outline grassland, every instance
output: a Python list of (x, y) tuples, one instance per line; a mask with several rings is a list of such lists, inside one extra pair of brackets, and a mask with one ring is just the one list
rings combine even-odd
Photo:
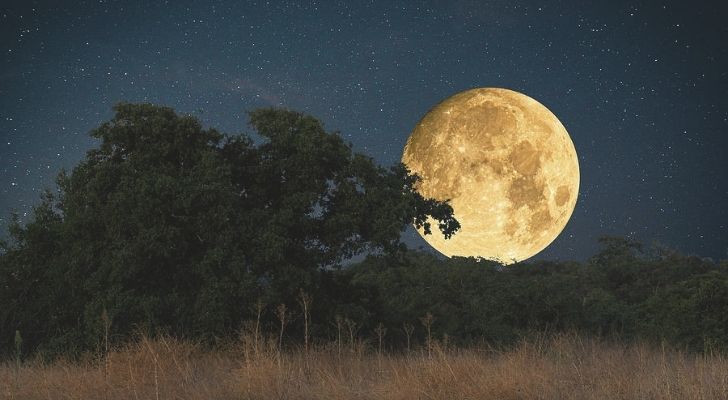
[(455, 349), (436, 344), (408, 352), (380, 353), (375, 346), (356, 343), (322, 345), (278, 351), (275, 339), (266, 341), (248, 337), (214, 350), (198, 344), (167, 338), (152, 340), (144, 338), (132, 344), (80, 361), (58, 360), (44, 363), (40, 359), (0, 364), (0, 397), (12, 399), (399, 399), (728, 399), (728, 358), (718, 354), (695, 354), (640, 344), (627, 345), (570, 335), (559, 336), (526, 340), (507, 350), (488, 348)]

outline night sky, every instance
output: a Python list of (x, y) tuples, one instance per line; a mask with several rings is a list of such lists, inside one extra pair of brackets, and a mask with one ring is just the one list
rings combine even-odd
[[(0, 9), (0, 215), (3, 232), (12, 210), (26, 216), (44, 188), (52, 188), (59, 169), (71, 169), (95, 143), (87, 132), (112, 116), (111, 106), (120, 101), (152, 102), (200, 117), (204, 125), (229, 133), (248, 132), (246, 111), (265, 106), (282, 106), (312, 114), (383, 165), (398, 163), (407, 137), (420, 118), (435, 104), (456, 92), (475, 87), (503, 87), (523, 92), (547, 106), (568, 129), (579, 156), (582, 183), (574, 215), (560, 237), (536, 258), (584, 260), (596, 251), (598, 236), (609, 234), (634, 237), (648, 244), (658, 242), (684, 252), (719, 259), (728, 258), (728, 78), (728, 13), (724, 2), (634, 2), (396, 1), (254, 2), (239, 1), (146, 1), (1, 2)], [(410, 229), (406, 241), (413, 247), (428, 246)]]

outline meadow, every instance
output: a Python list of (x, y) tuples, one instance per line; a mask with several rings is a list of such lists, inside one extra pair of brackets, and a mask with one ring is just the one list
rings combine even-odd
[(498, 349), (485, 345), (468, 348), (453, 348), (436, 341), (406, 351), (388, 352), (386, 348), (380, 351), (377, 342), (345, 341), (289, 348), (279, 351), (277, 338), (264, 340), (253, 334), (214, 348), (194, 342), (165, 337), (154, 339), (143, 337), (132, 343), (74, 361), (62, 359), (47, 361), (37, 358), (17, 363), (8, 361), (0, 365), (1, 398), (6, 399), (284, 399), (728, 399), (728, 358), (718, 353), (694, 353), (642, 343), (629, 344), (569, 334), (535, 336), (508, 348)]

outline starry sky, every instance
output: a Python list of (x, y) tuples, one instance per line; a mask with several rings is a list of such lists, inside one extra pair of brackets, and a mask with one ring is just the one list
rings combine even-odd
[[(98, 1), (3, 1), (0, 6), (0, 221), (3, 232), (12, 211), (26, 218), (44, 188), (52, 188), (60, 168), (72, 169), (96, 143), (87, 132), (112, 116), (111, 107), (119, 101), (152, 102), (197, 116), (205, 125), (229, 133), (248, 132), (246, 111), (265, 106), (281, 106), (312, 114), (384, 166), (399, 162), (406, 138), (422, 116), (443, 98), (472, 87), (503, 87), (523, 92), (547, 106), (567, 128), (578, 152), (582, 178), (578, 203), (571, 220), (559, 238), (535, 258), (584, 260), (597, 251), (597, 237), (607, 234), (633, 237), (647, 243), (657, 242), (690, 254), (720, 259), (728, 258), (728, 50), (728, 5), (720, 1), (538, 2), (454, 0), (450, 1)], [(428, 246), (411, 230), (404, 236), (411, 247)]]

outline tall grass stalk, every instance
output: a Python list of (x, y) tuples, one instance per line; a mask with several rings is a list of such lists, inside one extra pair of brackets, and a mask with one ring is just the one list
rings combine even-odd
[(309, 333), (310, 313), (310, 309), (312, 302), (311, 296), (306, 293), (302, 290), (300, 290), (299, 295), (299, 302), (301, 306), (303, 314), (304, 320), (304, 348), (307, 352), (309, 348)]
[(279, 351), (282, 351), (283, 342), (283, 338), (285, 327), (287, 322), (287, 308), (285, 304), (280, 304), (276, 309), (276, 315), (279, 321), (279, 325), (278, 346)]
[(387, 328), (385, 327), (383, 323), (380, 322), (377, 326), (375, 330), (378, 340), (378, 354), (380, 355), (382, 354), (383, 346), (383, 340), (387, 332)]
[(254, 352), (257, 357), (259, 355), (260, 347), (260, 343), (259, 345), (261, 335), (260, 328), (261, 317), (264, 309), (266, 305), (259, 299), (256, 303), (256, 321), (254, 329)]
[(341, 356), (342, 343), (341, 342), (341, 336), (343, 324), (343, 318), (339, 315), (338, 314), (335, 316), (335, 320), (337, 332), (337, 338), (336, 342), (337, 346), (337, 352), (338, 356)]
[(426, 337), (426, 343), (428, 358), (432, 358), (432, 348), (433, 346), (431, 329), (434, 322), (434, 316), (428, 311), (425, 316), (421, 317), (420, 320), (422, 324), (426, 331), (427, 336)]
[(22, 344), (23, 340), (19, 330), (16, 330), (14, 339), (15, 351), (15, 364), (14, 362), (15, 375), (14, 373), (16, 387), (17, 387), (19, 372), (20, 370), (21, 360)]
[(402, 329), (405, 334), (406, 338), (406, 349), (408, 354), (411, 350), (411, 338), (413, 334), (414, 330), (414, 325), (413, 325), (409, 323), (405, 322)]

